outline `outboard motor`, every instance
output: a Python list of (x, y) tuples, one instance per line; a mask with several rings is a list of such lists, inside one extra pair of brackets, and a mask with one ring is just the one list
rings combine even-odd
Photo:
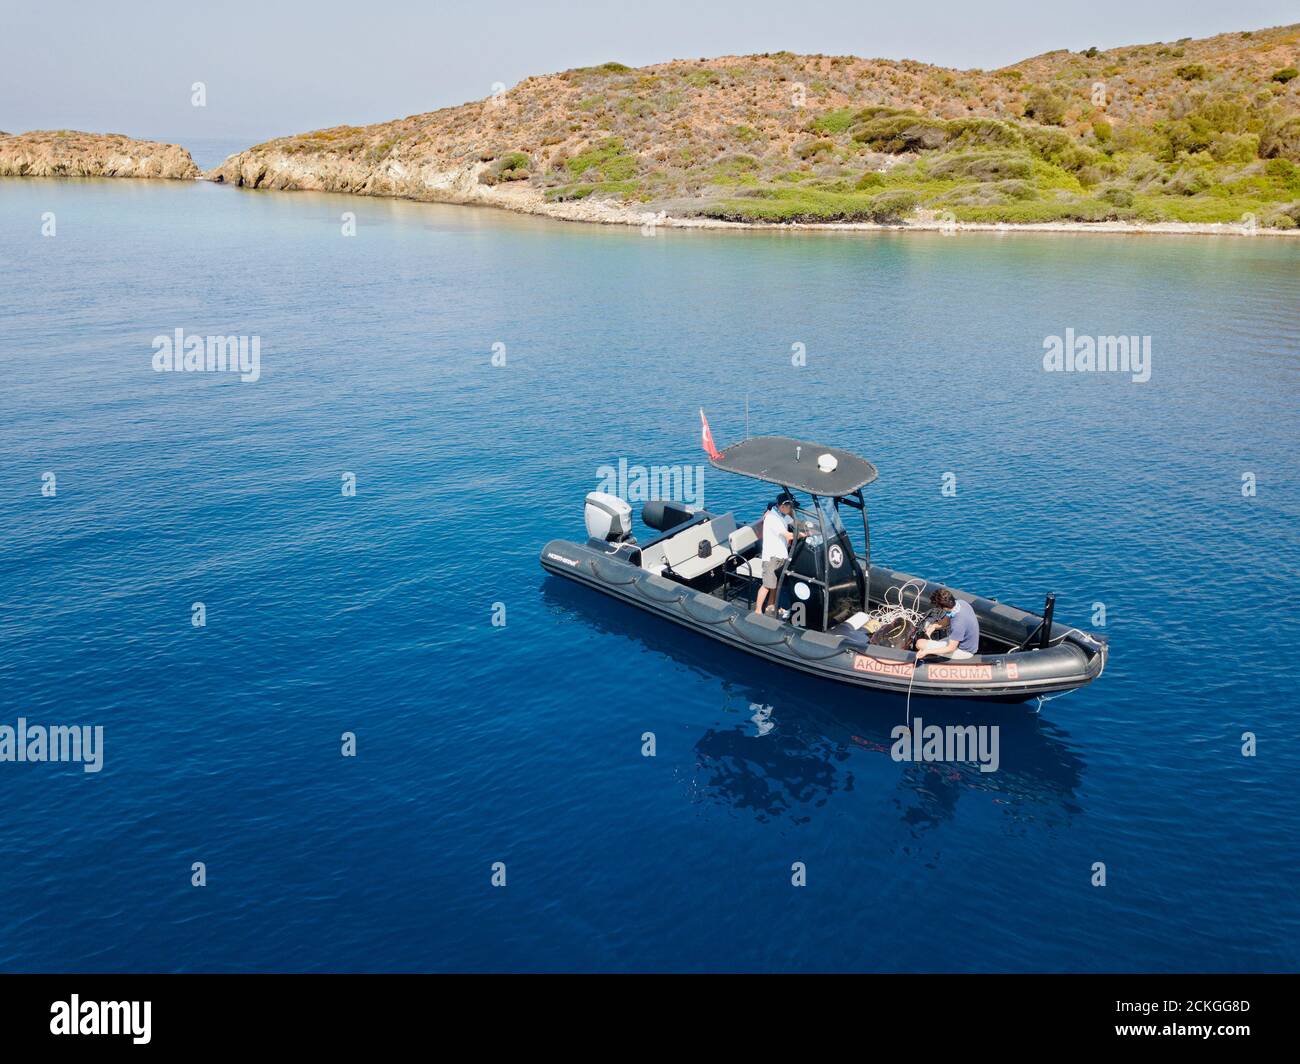
[(589, 537), (595, 540), (613, 543), (623, 543), (631, 538), (632, 512), (630, 505), (618, 497), (603, 492), (591, 492), (586, 496), (584, 514), (586, 529)]

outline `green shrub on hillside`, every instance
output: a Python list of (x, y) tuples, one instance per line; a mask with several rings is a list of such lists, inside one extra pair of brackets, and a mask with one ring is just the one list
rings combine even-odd
[(1026, 140), (1029, 147), (1040, 159), (1068, 171), (1077, 171), (1086, 166), (1097, 164), (1101, 158), (1099, 153), (1075, 140), (1062, 130), (1030, 127), (1026, 132)]
[(904, 189), (894, 189), (885, 191), (875, 196), (871, 203), (872, 220), (882, 223), (891, 223), (900, 221), (915, 210), (919, 203), (918, 193)]
[(993, 118), (968, 118), (952, 120), (946, 124), (946, 146), (950, 148), (982, 147), (989, 146), (1012, 148), (1022, 146), (1025, 142), (1025, 135), (1013, 124)]
[(720, 83), (721, 77), (717, 72), (709, 69), (701, 69), (690, 73), (686, 77), (687, 82), (691, 85), (698, 88), (703, 88)]
[(502, 182), (524, 180), (530, 177), (531, 160), (527, 153), (512, 151), (497, 159), (479, 175), (479, 182), (490, 186)]
[(1266, 129), (1261, 137), (1259, 152), (1260, 156), (1267, 159), (1279, 158), (1300, 163), (1300, 116), (1295, 116), (1283, 122), (1271, 125)]
[(1038, 197), (1038, 191), (1033, 182), (1027, 180), (1009, 179), (994, 182), (988, 186), (989, 191), (1004, 201), (1033, 199)]
[(834, 141), (827, 139), (818, 139), (796, 144), (792, 150), (795, 156), (801, 159), (806, 160), (822, 154), (832, 152), (835, 148)]
[(546, 194), (547, 200), (561, 202), (581, 200), (593, 194), (598, 186), (578, 183), (559, 187), (548, 190)]
[(808, 131), (812, 133), (836, 135), (846, 132), (859, 120), (859, 112), (853, 108), (847, 107), (822, 114), (809, 123)]
[(1257, 158), (1259, 149), (1259, 135), (1252, 133), (1220, 133), (1211, 139), (1208, 149), (1210, 155), (1218, 162), (1231, 163), (1247, 163)]
[(900, 221), (916, 207), (919, 199), (916, 193), (905, 190), (889, 190), (872, 195), (853, 192), (831, 192), (808, 188), (758, 189), (751, 195), (704, 204), (698, 210), (704, 216), (733, 221), (801, 223), (834, 222), (875, 222), (881, 224), (892, 224)]
[(710, 182), (723, 184), (734, 183), (752, 183), (752, 175), (759, 169), (760, 163), (753, 155), (737, 154), (724, 157), (715, 164), (709, 178)]
[(1264, 165), (1264, 173), (1271, 179), (1277, 182), (1281, 189), (1300, 196), (1300, 166), (1284, 158), (1271, 158)]
[(1041, 86), (1035, 86), (1030, 90), (1025, 103), (1024, 114), (1038, 122), (1048, 125), (1061, 125), (1066, 112), (1066, 103), (1048, 88)]
[(1181, 167), (1164, 182), (1164, 190), (1171, 195), (1193, 196), (1207, 191), (1214, 183), (1209, 173), (1203, 167), (1188, 165)]
[(629, 179), (636, 173), (638, 166), (636, 158), (625, 152), (623, 140), (617, 137), (605, 139), (601, 144), (567, 160), (565, 166), (572, 175), (590, 177), (595, 174), (605, 181), (615, 182)]
[(941, 155), (930, 164), (929, 175), (936, 178), (968, 178), (981, 181), (997, 180), (1011, 178), (1028, 179), (1034, 174), (1033, 159), (1025, 153), (997, 152), (984, 151)]
[(876, 150), (889, 153), (930, 150), (941, 147), (947, 139), (947, 124), (941, 120), (927, 118), (913, 112), (902, 112), (871, 117), (855, 128), (853, 139)]
[(1272, 208), (1266, 212), (1262, 220), (1263, 225), (1277, 228), (1290, 229), (1300, 228), (1300, 199), (1295, 202)]
[(1132, 210), (1116, 206), (1100, 199), (1071, 199), (1057, 201), (1039, 200), (989, 206), (959, 206), (952, 209), (957, 219), (964, 222), (1023, 224), (1063, 222), (1093, 222), (1125, 220), (1135, 217)]

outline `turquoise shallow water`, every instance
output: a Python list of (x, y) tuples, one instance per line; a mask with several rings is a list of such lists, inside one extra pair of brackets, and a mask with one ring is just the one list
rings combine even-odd
[[(465, 208), (174, 183), (9, 181), (0, 183), (0, 673), (4, 722), (103, 724), (104, 768), (0, 763), (0, 903), (11, 917), (0, 937), (3, 970), (1296, 970), (1298, 717), (1284, 619), (1297, 595), (1300, 244), (1270, 239), (993, 235), (708, 234), (576, 226)], [(752, 426), (861, 450), (882, 469), (868, 494), (877, 559), (1031, 608), (1055, 589), (1060, 618), (1086, 627), (1102, 601), (1114, 655), (1100, 683), (1045, 706), (960, 709), (913, 701), (914, 715), (1001, 725), (1000, 770), (896, 764), (887, 754), (901, 702), (846, 692), (751, 661), (542, 575), (536, 552), (552, 536), (581, 536), (581, 501), (605, 464), (699, 464), (698, 407), (723, 445), (743, 436), (746, 393)], [(152, 372), (152, 338), (175, 331), (259, 336), (262, 378)], [(1043, 338), (1065, 332), (1152, 336), (1152, 378), (1042, 372)], [(762, 492), (709, 470), (704, 503), (757, 515)], [(492, 862), (507, 863), (508, 887), (490, 887)], [(808, 887), (790, 886), (791, 862), (807, 864)], [(340, 757), (342, 732), (357, 734), (358, 757)], [(1242, 732), (1258, 735), (1258, 757), (1241, 757)], [(192, 862), (206, 862), (208, 886), (190, 886)], [(640, 756), (643, 732), (656, 733), (658, 757)], [(207, 627), (191, 627), (192, 602), (206, 603)], [(753, 705), (771, 706), (770, 731), (753, 721)], [(340, 235), (342, 213), (356, 213), (357, 237)], [(1095, 861), (1107, 864), (1107, 886), (1090, 886)]]

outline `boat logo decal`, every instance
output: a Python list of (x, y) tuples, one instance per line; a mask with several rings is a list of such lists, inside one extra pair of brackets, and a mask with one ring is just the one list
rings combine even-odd
[(1006, 670), (1008, 679), (1013, 680), (1018, 680), (1019, 676), (1018, 663), (1012, 662), (1006, 662)]
[(914, 670), (913, 662), (897, 661), (890, 661), (867, 655), (854, 655), (853, 670), (888, 676), (910, 678)]
[(832, 568), (840, 568), (844, 560), (843, 551), (839, 545), (832, 545), (829, 550), (828, 555), (830, 564)]
[(552, 560), (565, 564), (571, 567), (580, 567), (580, 562), (559, 555), (553, 552), (548, 552), (547, 557)]

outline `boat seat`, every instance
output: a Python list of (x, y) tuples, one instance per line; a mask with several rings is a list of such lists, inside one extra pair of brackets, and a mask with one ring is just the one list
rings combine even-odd
[(741, 555), (758, 541), (758, 534), (752, 525), (745, 525), (732, 532), (728, 537), (728, 544), (733, 554)]
[[(660, 548), (661, 559), (679, 579), (688, 581), (696, 579), (724, 564), (732, 552), (721, 544), (737, 529), (732, 514), (725, 514), (701, 525), (691, 526), (667, 540), (654, 546)], [(707, 557), (699, 556), (699, 546), (702, 541), (707, 541), (712, 549)], [(664, 564), (653, 562), (644, 566), (653, 571), (663, 573)]]
[(739, 564), (732, 572), (735, 576), (761, 578), (762, 563), (758, 552), (750, 559), (742, 558), (743, 554), (758, 543), (758, 534), (753, 525), (745, 525), (735, 530), (728, 538), (728, 545), (732, 555), (741, 559)]

